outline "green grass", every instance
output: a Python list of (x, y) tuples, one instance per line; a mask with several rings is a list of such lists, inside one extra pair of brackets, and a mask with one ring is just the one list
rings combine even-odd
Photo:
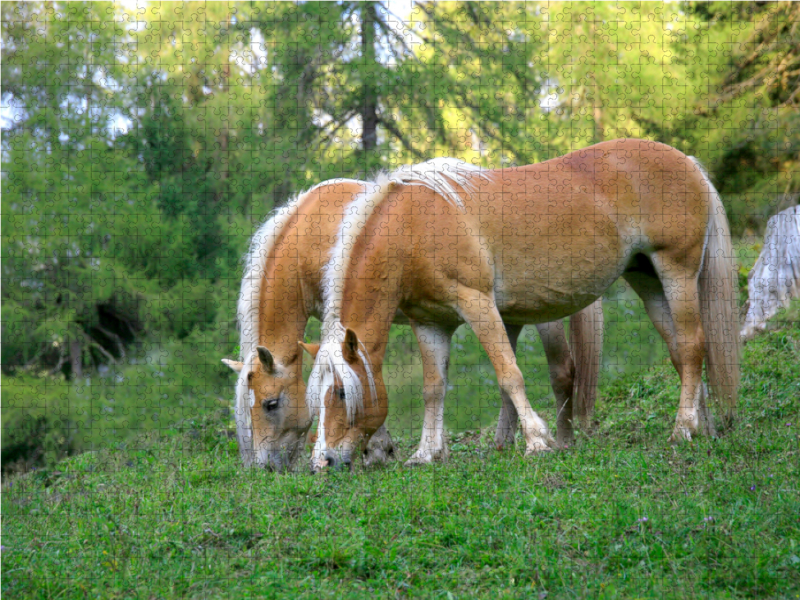
[[(217, 410), (172, 429), (141, 436), (121, 449), (87, 453), (3, 483), (2, 591), (9, 598), (246, 598), (431, 598), (798, 598), (800, 592), (800, 330), (796, 325), (762, 335), (745, 348), (739, 423), (718, 440), (703, 439), (673, 448), (667, 442), (677, 406), (678, 384), (673, 368), (661, 366), (606, 382), (598, 406), (596, 432), (580, 436), (572, 449), (534, 458), (522, 457), (522, 447), (501, 453), (490, 448), (491, 428), (452, 435), (450, 463), (407, 470), (401, 463), (348, 473), (278, 475), (240, 468), (228, 418)], [(404, 435), (400, 454), (408, 457), (416, 440)]]

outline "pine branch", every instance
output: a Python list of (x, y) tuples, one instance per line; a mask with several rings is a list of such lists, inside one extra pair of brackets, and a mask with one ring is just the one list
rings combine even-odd
[(416, 157), (422, 160), (426, 158), (424, 154), (417, 150), (396, 127), (393, 122), (379, 117), (378, 122), (383, 125), (386, 129), (400, 141), (404, 148), (412, 153)]

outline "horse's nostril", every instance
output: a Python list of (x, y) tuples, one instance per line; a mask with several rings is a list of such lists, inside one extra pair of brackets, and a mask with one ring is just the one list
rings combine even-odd
[(338, 470), (351, 469), (351, 460), (349, 456), (343, 457), (337, 456), (334, 452), (326, 454), (327, 467), (329, 468)]

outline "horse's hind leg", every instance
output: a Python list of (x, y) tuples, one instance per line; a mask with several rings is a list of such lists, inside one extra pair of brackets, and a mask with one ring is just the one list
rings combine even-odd
[[(675, 323), (672, 316), (670, 305), (661, 282), (651, 264), (647, 264), (640, 270), (626, 272), (623, 276), (642, 300), (646, 311), (653, 324), (666, 343), (672, 364), (681, 377), (683, 372), (681, 355), (679, 349)], [(708, 412), (705, 400), (707, 395), (704, 385), (698, 401), (698, 414), (699, 426), (697, 432), (712, 436), (716, 435), (713, 423)]]
[[(562, 320), (536, 325), (541, 338), (548, 363), (550, 382), (556, 398), (557, 422), (557, 443), (561, 448), (574, 442), (572, 398), (574, 383), (575, 367), (570, 348), (567, 341)], [(508, 445), (513, 445), (518, 419), (516, 410), (510, 397), (501, 389), (502, 403), (495, 440), (496, 447), (500, 449)], [(517, 342), (522, 326), (506, 325), (506, 331), (512, 348), (515, 353)]]
[(561, 448), (574, 442), (573, 422), (573, 396), (575, 372), (575, 366), (571, 351), (566, 339), (563, 320), (536, 325), (541, 337), (548, 363), (551, 384), (556, 398), (557, 420), (557, 443)]
[(422, 358), (424, 382), (423, 395), (425, 406), (424, 420), (419, 448), (406, 463), (406, 466), (431, 463), (435, 460), (446, 460), (448, 451), (444, 436), (444, 400), (446, 393), (451, 340), (453, 329), (430, 325), (425, 325), (412, 321), (411, 324), (419, 344)]
[[(516, 409), (510, 397), (501, 387), (501, 393), (502, 403), (498, 419), (498, 423), (494, 441), (496, 449), (501, 449), (513, 446), (518, 423), (518, 417)], [(516, 353), (517, 341), (523, 326), (505, 324), (507, 336), (513, 352)]]
[(473, 329), (493, 364), (501, 390), (509, 396), (518, 414), (526, 441), (527, 453), (548, 450), (555, 444), (544, 421), (533, 411), (526, 397), (523, 376), (517, 365), (514, 353), (505, 330), (504, 325), (493, 298), (488, 294), (459, 284), (456, 291), (457, 299), (457, 309), (462, 317)]
[[(633, 271), (624, 272), (623, 276), (640, 298), (649, 317), (656, 329), (665, 341), (673, 365), (680, 375), (681, 370), (675, 326), (664, 289), (654, 270), (650, 272)], [(646, 265), (652, 270), (652, 265)]]
[[(702, 368), (705, 355), (704, 336), (700, 319), (700, 306), (697, 279), (700, 259), (697, 255), (697, 265), (686, 265), (689, 253), (683, 252), (683, 256), (678, 260), (664, 252), (654, 253), (651, 259), (659, 277), (672, 319), (674, 338), (675, 357), (673, 359), (681, 379), (681, 389), (680, 402), (674, 430), (669, 441), (691, 440), (692, 436), (701, 433), (703, 426), (701, 421), (703, 398)], [(665, 340), (669, 346), (671, 341), (665, 336)]]

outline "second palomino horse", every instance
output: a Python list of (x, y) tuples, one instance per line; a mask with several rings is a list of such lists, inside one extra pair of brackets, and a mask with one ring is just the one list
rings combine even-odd
[[(303, 447), (315, 413), (305, 403), (305, 384), (302, 377), (302, 355), (298, 345), (310, 316), (322, 317), (321, 271), (328, 259), (345, 210), (352, 200), (367, 189), (368, 183), (352, 180), (335, 180), (322, 183), (296, 197), (264, 223), (253, 237), (239, 297), (238, 314), (242, 362), (227, 359), (223, 361), (239, 374), (236, 385), (235, 415), (240, 453), (245, 465), (256, 465), (278, 470), (286, 469), (294, 463)], [(593, 404), (598, 370), (599, 344), (602, 337), (602, 321), (583, 318), (573, 328), (573, 337), (598, 340), (594, 347), (590, 343), (577, 358), (579, 367), (574, 374), (577, 402), (587, 413)], [(543, 325), (546, 352), (557, 395), (573, 395), (573, 359), (564, 338), (561, 323)], [(412, 322), (421, 348), (425, 381), (423, 394), (427, 399), (443, 393), (438, 386), (440, 365), (435, 360), (441, 353), (441, 340)], [(431, 451), (436, 415), (427, 413), (420, 449), (410, 461), (422, 462), (441, 457), (446, 449), (436, 445), (436, 452)], [(370, 445), (371, 456), (378, 461), (391, 447), (391, 441), (384, 429)], [(504, 410), (501, 417), (502, 433), (510, 431), (515, 424), (510, 411)], [(319, 346), (300, 344), (314, 354)], [(389, 319), (405, 320), (401, 314), (395, 313)]]
[[(529, 452), (547, 450), (555, 445), (544, 421), (530, 407), (512, 343), (504, 325), (549, 322), (574, 313), (593, 303), (622, 276), (643, 300), (647, 313), (664, 339), (681, 381), (680, 401), (672, 441), (713, 433), (702, 376), (705, 358), (711, 391), (732, 418), (740, 379), (736, 272), (728, 225), (719, 196), (698, 161), (667, 145), (629, 138), (603, 143), (539, 164), (491, 171), (444, 163), (441, 169), (460, 185), (438, 190), (408, 183), (414, 166), (381, 177), (349, 207), (325, 274), (326, 301), (323, 339), (307, 389), (307, 401), (318, 411), (325, 434), (317, 440), (313, 460), (318, 468), (332, 461), (348, 460), (354, 448), (382, 424), (388, 402), (380, 375), (390, 322), (398, 308), (431, 339), (444, 338), (462, 321), (470, 324), (489, 356), (502, 389), (519, 416)], [(559, 407), (559, 420), (569, 421), (569, 407)], [(446, 352), (438, 354), (440, 372), (448, 362)]]

